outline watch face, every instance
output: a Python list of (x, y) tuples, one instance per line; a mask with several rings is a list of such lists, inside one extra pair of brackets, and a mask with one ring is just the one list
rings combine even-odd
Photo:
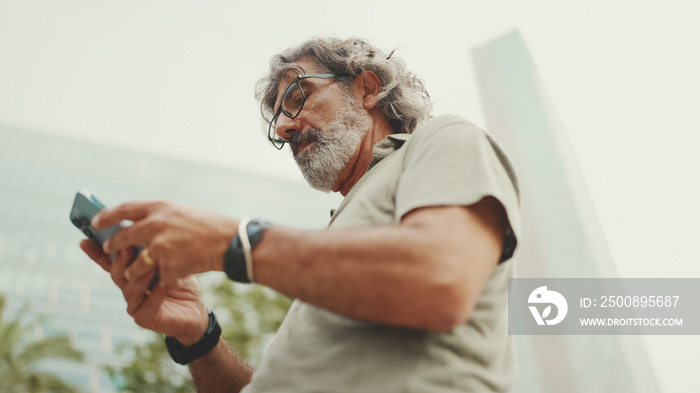
[(247, 226), (247, 234), (249, 238), (252, 250), (256, 247), (258, 243), (262, 238), (264, 234), (272, 225), (269, 221), (258, 219), (252, 219)]

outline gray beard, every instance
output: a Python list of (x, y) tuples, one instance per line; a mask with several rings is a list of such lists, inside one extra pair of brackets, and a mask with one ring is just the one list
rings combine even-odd
[(355, 152), (366, 132), (372, 125), (371, 117), (356, 106), (352, 106), (352, 99), (341, 110), (337, 117), (328, 125), (324, 131), (318, 130), (312, 130), (301, 133), (293, 134), (290, 138), (290, 144), (294, 153), (301, 142), (311, 141), (316, 142), (307, 147), (298, 154), (292, 153), (304, 177), (311, 187), (326, 192), (330, 192), (337, 180), (339, 174), (345, 167)]

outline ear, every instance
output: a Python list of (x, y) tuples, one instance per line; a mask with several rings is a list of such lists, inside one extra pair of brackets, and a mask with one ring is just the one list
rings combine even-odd
[(375, 107), (380, 98), (379, 95), (383, 92), (381, 80), (375, 72), (370, 70), (365, 70), (356, 77), (354, 83), (354, 87), (356, 94), (358, 94), (365, 109), (371, 109)]

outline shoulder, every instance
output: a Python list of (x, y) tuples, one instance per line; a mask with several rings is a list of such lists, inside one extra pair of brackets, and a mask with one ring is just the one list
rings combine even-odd
[(512, 188), (519, 201), (519, 185), (515, 170), (510, 158), (494, 137), (470, 121), (458, 115), (443, 115), (431, 119), (416, 129), (406, 144), (403, 161), (406, 168), (414, 167), (416, 171), (423, 173), (432, 167), (436, 168), (435, 176), (442, 176), (445, 171), (460, 173), (461, 179), (471, 179), (473, 183), (480, 183), (474, 179), (490, 179), (494, 176), (500, 180), (504, 180), (503, 187)]
[(443, 140), (464, 141), (474, 140), (486, 137), (486, 132), (465, 118), (457, 115), (442, 115), (432, 118), (414, 131), (411, 138), (416, 143), (423, 143), (435, 138)]
[(457, 115), (443, 115), (432, 118), (420, 126), (412, 133), (406, 148), (408, 155), (413, 150), (441, 150), (450, 151), (453, 149), (463, 149), (467, 146), (477, 146), (488, 140), (486, 132), (465, 118)]

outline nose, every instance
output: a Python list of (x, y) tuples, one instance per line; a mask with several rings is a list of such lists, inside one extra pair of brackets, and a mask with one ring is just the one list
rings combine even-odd
[(301, 130), (299, 118), (291, 119), (282, 113), (280, 113), (276, 123), (276, 128), (275, 133), (281, 138), (286, 141), (288, 141), (292, 134)]

